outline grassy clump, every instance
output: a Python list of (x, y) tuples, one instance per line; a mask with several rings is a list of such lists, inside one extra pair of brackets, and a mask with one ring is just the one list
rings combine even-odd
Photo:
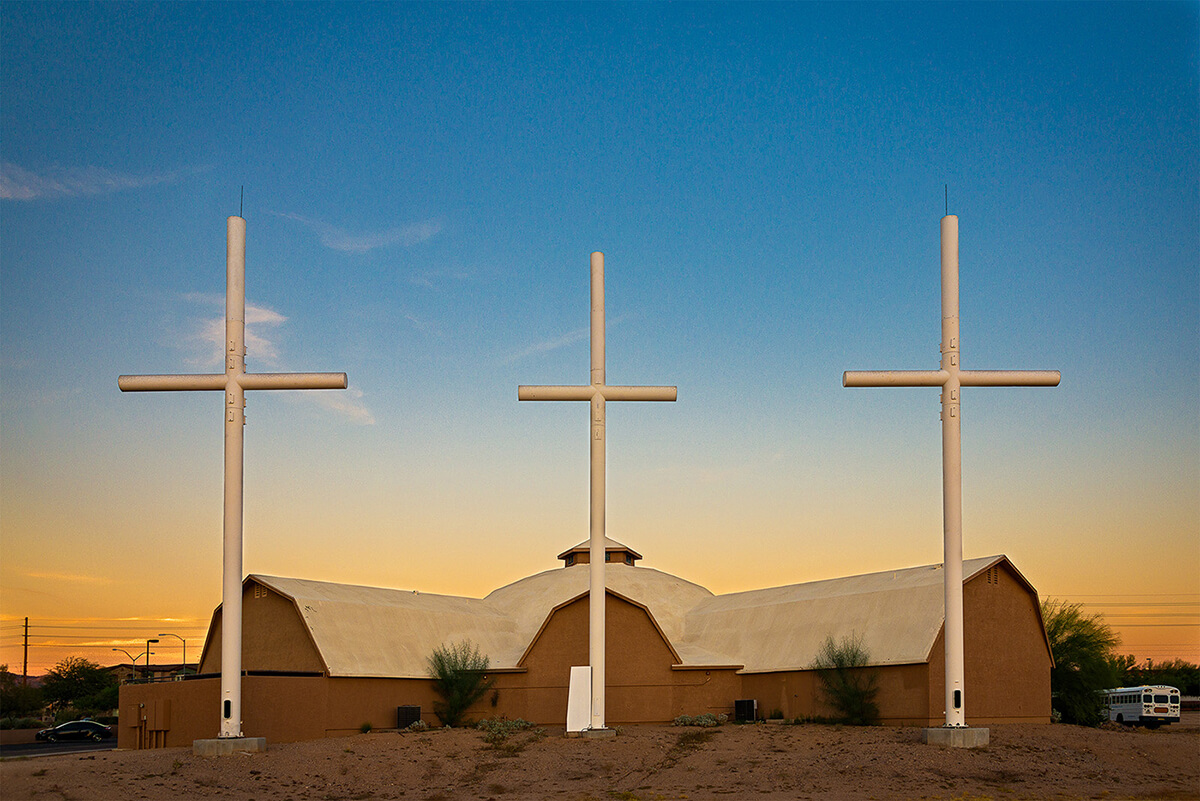
[(728, 715), (724, 713), (717, 714), (709, 713), (705, 713), (697, 716), (681, 715), (673, 720), (672, 725), (677, 726), (694, 726), (704, 728), (708, 728), (720, 726), (728, 720)]
[[(508, 755), (512, 755), (521, 752), (530, 744), (546, 736), (545, 730), (526, 720), (520, 718), (512, 719), (499, 718), (482, 720), (475, 727), (484, 733), (484, 739), (491, 747)], [(512, 739), (513, 735), (521, 732), (529, 732), (530, 736), (524, 738)]]

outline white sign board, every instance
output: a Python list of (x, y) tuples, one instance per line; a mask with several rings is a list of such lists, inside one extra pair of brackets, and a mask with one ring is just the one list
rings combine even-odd
[(566, 729), (567, 733), (580, 733), (589, 726), (591, 715), (591, 666), (572, 666), (570, 676)]

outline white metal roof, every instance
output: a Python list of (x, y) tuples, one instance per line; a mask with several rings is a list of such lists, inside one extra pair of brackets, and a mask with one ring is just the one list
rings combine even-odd
[[(747, 671), (807, 669), (826, 636), (860, 635), (874, 665), (925, 662), (942, 625), (942, 569), (935, 565), (716, 596), (702, 586), (651, 568), (609, 563), (605, 575), (609, 590), (646, 607), (686, 666), (743, 665)], [(515, 668), (550, 613), (557, 606), (587, 593), (588, 565), (547, 570), (498, 589), (481, 599), (258, 575), (248, 577), (292, 600), (331, 676), (420, 677), (427, 675), (427, 657), (439, 646), (470, 639), (496, 668)], [(1006, 558), (996, 556), (964, 562), (964, 581)]]

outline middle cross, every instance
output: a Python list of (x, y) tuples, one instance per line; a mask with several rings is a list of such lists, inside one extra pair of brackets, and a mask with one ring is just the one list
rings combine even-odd
[(591, 401), (590, 470), (589, 608), (589, 662), (591, 670), (590, 730), (605, 731), (605, 473), (605, 401), (676, 401), (676, 386), (608, 386), (605, 381), (604, 255), (595, 251), (591, 256), (591, 310), (590, 333), (591, 355), (591, 385), (555, 386), (518, 386), (518, 400), (549, 401)]

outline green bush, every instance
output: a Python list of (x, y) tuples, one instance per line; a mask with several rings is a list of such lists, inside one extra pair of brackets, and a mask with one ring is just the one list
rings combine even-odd
[(853, 725), (876, 725), (879, 720), (879, 709), (874, 700), (878, 692), (876, 672), (865, 669), (869, 664), (869, 655), (859, 635), (849, 635), (837, 643), (831, 635), (823, 643), (811, 667), (817, 672), (825, 699), (839, 714), (837, 721)]
[(479, 700), (492, 688), (494, 681), (485, 675), (489, 665), (489, 657), (480, 654), (477, 648), (465, 640), (454, 645), (438, 647), (428, 659), (429, 675), (434, 679), (434, 690), (443, 700), (433, 702), (434, 711), (444, 724), (452, 727), (460, 725), (468, 709)]

